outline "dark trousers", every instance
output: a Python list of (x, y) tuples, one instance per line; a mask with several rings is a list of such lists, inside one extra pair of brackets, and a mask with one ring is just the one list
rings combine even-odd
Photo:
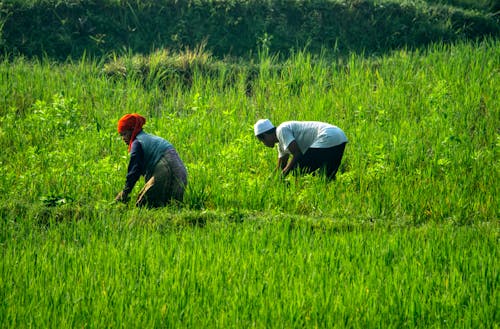
[(314, 172), (319, 169), (324, 171), (328, 179), (334, 180), (337, 172), (341, 163), (342, 158), (344, 153), (345, 147), (347, 143), (342, 143), (342, 144), (329, 148), (309, 148), (299, 161), (297, 166), (300, 172), (305, 173), (310, 173)]

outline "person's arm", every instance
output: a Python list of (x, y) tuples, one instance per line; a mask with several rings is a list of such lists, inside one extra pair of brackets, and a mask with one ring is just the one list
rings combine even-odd
[(292, 158), (283, 169), (282, 172), (283, 176), (285, 177), (295, 168), (298, 163), (298, 162), (302, 156), (302, 153), (299, 148), (297, 143), (294, 139), (287, 147), (290, 152), (291, 152), (292, 156)]
[(116, 196), (116, 201), (124, 202), (128, 202), (130, 193), (141, 176), (143, 172), (144, 164), (144, 155), (142, 147), (138, 141), (134, 141), (131, 148), (130, 157), (128, 168), (128, 172), (126, 178), (125, 186), (123, 190)]
[(277, 171), (281, 172), (286, 166), (288, 162), (289, 156), (290, 155), (286, 154), (283, 156), (278, 158), (278, 163), (276, 169)]

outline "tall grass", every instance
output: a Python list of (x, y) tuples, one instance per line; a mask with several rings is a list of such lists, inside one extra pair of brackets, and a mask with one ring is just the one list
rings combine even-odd
[[(400, 50), (384, 57), (366, 58), (354, 55), (343, 61), (299, 51), (283, 63), (263, 52), (256, 70), (250, 65), (233, 73), (230, 66), (207, 74), (202, 65), (193, 67), (189, 82), (164, 83), (160, 58), (156, 58), (154, 74), (149, 80), (138, 75), (110, 75), (105, 64), (116, 63), (88, 59), (63, 64), (19, 58), (0, 62), (0, 216), (0, 322), (2, 327), (278, 327), (399, 328), (403, 327), (490, 328), (498, 327), (498, 280), (499, 142), (500, 47), (497, 40), (474, 44), (438, 45), (419, 51)], [(126, 112), (139, 112), (147, 117), (146, 130), (171, 140), (188, 167), (189, 183), (184, 206), (143, 211), (111, 202), (124, 183), (128, 160), (127, 151), (116, 131), (116, 120)], [(328, 183), (320, 176), (289, 177), (284, 183), (273, 174), (277, 151), (266, 148), (253, 137), (252, 123), (265, 116), (277, 124), (286, 120), (322, 120), (342, 127), (350, 139), (338, 180)]]
[(236, 222), (212, 220), (203, 227), (196, 226), (179, 230), (159, 225), (161, 218), (147, 220), (137, 212), (129, 221), (114, 221), (109, 218), (60, 224), (51, 230), (22, 232), (23, 228), (10, 227), (11, 237), (2, 247), (0, 292), (2, 296), (0, 321), (3, 327), (132, 327), (263, 328), (288, 327), (369, 328), (373, 327), (396, 328), (434, 327), (439, 328), (494, 328), (498, 323), (498, 234), (488, 226), (458, 228), (449, 226), (393, 230), (382, 227), (358, 227), (351, 230), (313, 229), (293, 217), (268, 218)]
[[(175, 145), (188, 167), (190, 184), (185, 204), (188, 208), (259, 210), (277, 209), (286, 212), (367, 220), (395, 218), (417, 223), (430, 220), (462, 222), (487, 221), (498, 217), (498, 186), (490, 183), (498, 179), (499, 73), (499, 53), (496, 40), (475, 45), (435, 46), (420, 52), (398, 51), (389, 56), (367, 59), (353, 55), (350, 59), (333, 63), (325, 57), (314, 57), (302, 51), (278, 66), (274, 57), (265, 57), (258, 75), (249, 80), (252, 70), (242, 70), (230, 84), (220, 80), (223, 75), (205, 74), (193, 65), (189, 87), (180, 82), (172, 85), (156, 84), (133, 75), (118, 79), (102, 74), (102, 65), (97, 62), (58, 65), (48, 62), (4, 61), (0, 68), (3, 86), (1, 139), (5, 151), (2, 156), (2, 200), (34, 202), (46, 195), (70, 195), (77, 203), (92, 204), (101, 200), (111, 200), (123, 183), (127, 162), (127, 154), (115, 130), (117, 117), (127, 112), (140, 112), (148, 118), (145, 130), (164, 136)], [(338, 180), (330, 184), (312, 177), (290, 178), (288, 185), (280, 183), (272, 174), (276, 161), (276, 152), (264, 147), (252, 136), (252, 124), (261, 117), (268, 117), (276, 124), (288, 120), (316, 120), (330, 122), (344, 129), (350, 140)], [(248, 80), (251, 84), (252, 94), (248, 95)]]

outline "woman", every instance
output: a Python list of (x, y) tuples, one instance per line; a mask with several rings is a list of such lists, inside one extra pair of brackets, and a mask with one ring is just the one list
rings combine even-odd
[(121, 202), (125, 203), (129, 201), (129, 195), (140, 177), (144, 175), (145, 181), (145, 185), (139, 194), (136, 202), (136, 206), (159, 207), (165, 206), (173, 200), (182, 201), (187, 183), (187, 171), (181, 159), (172, 144), (163, 138), (150, 134), (145, 133), (142, 128), (146, 121), (144, 117), (138, 114), (134, 113), (124, 115), (118, 122), (118, 131), (129, 150), (130, 158), (125, 186), (123, 190), (116, 196), (115, 200)]
[[(312, 121), (292, 121), (284, 122), (276, 127), (267, 119), (262, 119), (257, 121), (254, 127), (255, 136), (265, 145), (271, 148), (278, 144), (278, 170), (281, 170), (282, 175), (286, 176), (292, 171), (297, 168), (300, 172), (311, 173), (319, 169), (324, 171), (328, 179), (334, 180), (339, 167), (341, 163), (345, 148), (348, 141), (346, 136), (341, 129), (328, 123)], [(290, 154), (293, 157), (289, 160)]]

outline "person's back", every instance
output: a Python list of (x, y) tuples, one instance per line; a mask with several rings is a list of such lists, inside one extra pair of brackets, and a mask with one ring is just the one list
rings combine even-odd
[(155, 166), (158, 162), (161, 157), (166, 150), (173, 148), (172, 144), (166, 140), (158, 136), (152, 135), (141, 131), (136, 137), (137, 141), (140, 143), (143, 150), (144, 156), (144, 175), (146, 180), (150, 178)]
[(276, 129), (277, 138), (280, 141), (279, 148), (282, 155), (290, 143), (294, 140), (296, 141), (302, 153), (306, 153), (309, 148), (330, 148), (341, 144), (347, 142), (347, 138), (344, 132), (336, 126), (327, 123), (315, 121), (287, 121), (279, 125)]

